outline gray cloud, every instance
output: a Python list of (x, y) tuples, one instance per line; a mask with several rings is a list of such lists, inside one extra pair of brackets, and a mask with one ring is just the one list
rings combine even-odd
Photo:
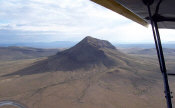
[[(116, 40), (116, 42), (137, 42), (152, 41), (151, 31), (117, 14), (94, 3), (88, 0), (1, 0), (0, 3), (1, 4), (0, 11), (0, 42), (19, 42), (24, 41), (22, 42), (29, 41), (48, 41), (67, 40), (71, 40), (78, 41), (85, 36), (90, 35), (94, 36), (98, 38), (106, 39), (112, 41)], [(132, 38), (130, 37), (132, 33)], [(171, 34), (172, 36), (172, 31)]]

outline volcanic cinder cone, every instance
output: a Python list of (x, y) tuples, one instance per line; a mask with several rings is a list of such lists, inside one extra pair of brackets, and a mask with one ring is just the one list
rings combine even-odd
[(36, 63), (30, 67), (26, 68), (15, 73), (12, 74), (15, 75), (13, 74), (22, 75), (27, 75), (45, 72), (58, 71), (73, 71), (81, 69), (86, 70), (98, 69), (101, 70), (110, 68), (115, 66), (122, 65), (122, 60), (125, 55), (118, 51), (110, 42), (103, 40), (101, 40), (87, 36), (81, 41), (77, 44), (71, 48), (57, 53), (56, 55), (52, 56), (45, 60), (40, 61)]

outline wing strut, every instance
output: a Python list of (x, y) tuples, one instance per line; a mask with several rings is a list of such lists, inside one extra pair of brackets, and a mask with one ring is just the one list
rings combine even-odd
[(167, 103), (167, 108), (172, 108), (172, 103), (171, 98), (172, 98), (170, 90), (168, 79), (168, 75), (167, 73), (165, 61), (162, 47), (160, 36), (157, 22), (159, 21), (158, 18), (154, 17), (154, 16), (159, 14), (158, 13), (159, 6), (162, 1), (163, 0), (160, 0), (157, 6), (156, 11), (154, 15), (152, 15), (151, 11), (150, 6), (154, 1), (155, 0), (143, 0), (144, 4), (147, 6), (149, 15), (149, 19), (151, 23), (153, 34), (156, 48), (159, 62), (161, 72), (162, 72), (164, 82), (165, 96)]

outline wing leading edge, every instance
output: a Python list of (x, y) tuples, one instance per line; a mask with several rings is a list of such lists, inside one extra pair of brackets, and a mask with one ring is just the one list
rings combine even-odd
[[(146, 18), (149, 16), (147, 6), (146, 7), (142, 0), (90, 0), (92, 1), (111, 10), (134, 21), (144, 26), (149, 26), (147, 25), (151, 22)], [(175, 29), (175, 7), (174, 9), (175, 4), (175, 0), (154, 0), (154, 2), (151, 6), (151, 11), (153, 15), (156, 13), (156, 9), (160, 1), (163, 1), (160, 4), (160, 6), (157, 15), (159, 15), (161, 16), (157, 19), (162, 21), (158, 21), (158, 27), (160, 28)], [(163, 17), (163, 22), (162, 20)]]

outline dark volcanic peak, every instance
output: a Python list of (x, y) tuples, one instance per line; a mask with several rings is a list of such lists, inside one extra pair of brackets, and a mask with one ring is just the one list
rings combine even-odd
[(69, 70), (70, 69), (72, 70), (82, 68), (86, 68), (87, 67), (90, 69), (89, 67), (96, 65), (104, 65), (105, 67), (109, 67), (114, 65), (115, 64), (113, 60), (109, 57), (108, 56), (108, 51), (106, 50), (113, 50), (117, 51), (113, 45), (107, 41), (103, 40), (101, 40), (88, 36), (86, 37), (76, 45), (73, 47), (62, 52), (58, 52), (54, 59), (57, 59), (64, 58), (64, 60), (62, 60), (61, 59), (60, 64), (64, 64), (64, 65), (60, 67), (64, 67)]
[(92, 46), (96, 48), (108, 48), (115, 49), (115, 47), (109, 42), (105, 40), (103, 40), (97, 39), (90, 36), (88, 36), (84, 38), (78, 45), (87, 44)]
[(71, 71), (78, 70), (82, 69), (87, 71), (88, 70), (102, 70), (110, 68), (114, 66), (116, 66), (120, 65), (122, 60), (119, 59), (123, 58), (119, 56), (125, 56), (117, 50), (115, 48), (112, 44), (107, 41), (103, 40), (96, 39), (89, 36), (88, 36), (78, 43), (78, 44), (71, 48), (57, 53), (56, 55), (52, 56), (45, 60), (37, 62), (32, 66), (25, 69), (19, 71), (15, 73), (12, 74), (15, 75), (15, 74), (22, 75), (27, 75), (39, 73), (54, 71)]

